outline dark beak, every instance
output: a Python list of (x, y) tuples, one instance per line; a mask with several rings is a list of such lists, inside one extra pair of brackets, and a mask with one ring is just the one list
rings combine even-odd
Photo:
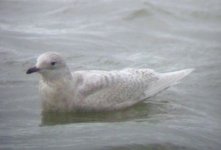
[(29, 68), (26, 72), (26, 74), (30, 74), (36, 72), (40, 71), (39, 70), (39, 68), (35, 67), (31, 67), (33, 68)]

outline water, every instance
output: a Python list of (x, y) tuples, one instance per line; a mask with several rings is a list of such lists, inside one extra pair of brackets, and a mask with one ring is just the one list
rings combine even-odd
[[(142, 0), (138, 1), (130, 0), (99, 0), (95, 1), (85, 0), (78, 1), (68, 0), (55, 1), (49, 0), (30, 1), (24, 0), (16, 1), (0, 0), (0, 7), (0, 141), (0, 149), (6, 150), (17, 149), (15, 150), (36, 149), (93, 150), (151, 149), (168, 150), (219, 150), (221, 145), (221, 101), (220, 97), (221, 73), (221, 1), (217, 0), (208, 1), (204, 0), (186, 0), (182, 1), (168, 0)], [(29, 76), (25, 74), (26, 69), (34, 64), (37, 56), (46, 51), (57, 51), (62, 53), (67, 57), (67, 61), (71, 68), (76, 70), (85, 69), (101, 69), (108, 70), (129, 67), (148, 67), (163, 72), (195, 67), (196, 71), (186, 78), (179, 84), (148, 100), (129, 109), (110, 113), (43, 114), (41, 114), (41, 108), (37, 85), (38, 85), (38, 75)]]

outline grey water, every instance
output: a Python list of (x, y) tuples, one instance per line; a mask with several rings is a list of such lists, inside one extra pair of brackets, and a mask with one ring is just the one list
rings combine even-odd
[[(221, 146), (221, 27), (221, 0), (185, 0), (181, 1), (171, 0), (98, 0), (94, 1), (86, 0), (0, 0), (0, 150), (40, 150), (122, 150), (126, 149), (153, 150), (219, 150)], [(173, 71), (188, 68), (195, 68), (194, 72), (176, 85), (136, 106), (121, 111), (100, 113), (71, 113), (57, 114), (49, 113), (41, 114), (41, 102), (38, 91), (38, 75), (27, 76), (24, 71), (34, 64), (38, 55), (47, 51), (56, 51), (61, 53), (67, 58), (67, 62), (73, 70), (88, 69), (95, 69), (110, 70), (130, 67), (139, 68), (151, 68), (161, 72)]]

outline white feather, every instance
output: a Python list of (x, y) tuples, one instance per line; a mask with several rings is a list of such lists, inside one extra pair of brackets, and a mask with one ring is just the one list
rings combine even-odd
[[(108, 111), (126, 108), (131, 106), (148, 98), (158, 93), (179, 81), (180, 80), (193, 71), (193, 69), (188, 69), (174, 72), (166, 73), (157, 73), (150, 69), (128, 69), (112, 71), (98, 71), (94, 70), (88, 71), (77, 71), (70, 73), (70, 72), (66, 65), (62, 68), (61, 66), (57, 71), (51, 72), (51, 69), (47, 70), (47, 64), (42, 62), (37, 64), (44, 64), (44, 72), (41, 74), (43, 78), (40, 83), (40, 90), (42, 94), (43, 106), (43, 111), (87, 111)], [(54, 80), (50, 79), (50, 74), (53, 74), (53, 79)], [(48, 56), (50, 60), (50, 55)], [(63, 74), (61, 73), (63, 70)]]
[(195, 69), (184, 69), (184, 70), (172, 72), (167, 73), (163, 73), (159, 74), (159, 80), (158, 80), (153, 84), (151, 84), (149, 88), (145, 91), (145, 95), (147, 98), (154, 95), (171, 86), (175, 84), (180, 80), (182, 79), (193, 71)]

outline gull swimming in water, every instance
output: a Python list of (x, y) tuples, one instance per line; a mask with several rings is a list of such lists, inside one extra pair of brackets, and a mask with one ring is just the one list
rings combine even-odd
[(129, 107), (159, 93), (191, 73), (194, 69), (184, 69), (184, 70), (166, 73), (158, 73), (151, 69), (134, 69), (130, 68), (121, 70), (107, 71), (89, 70), (91, 71), (77, 71), (71, 72), (65, 62), (63, 57), (59, 53), (53, 52), (47, 52), (38, 56), (37, 62), (35, 66), (27, 70), (27, 74), (38, 72), (41, 76), (39, 89), (42, 97), (42, 102), (43, 112), (61, 112), (84, 111), (110, 111), (122, 109)]

